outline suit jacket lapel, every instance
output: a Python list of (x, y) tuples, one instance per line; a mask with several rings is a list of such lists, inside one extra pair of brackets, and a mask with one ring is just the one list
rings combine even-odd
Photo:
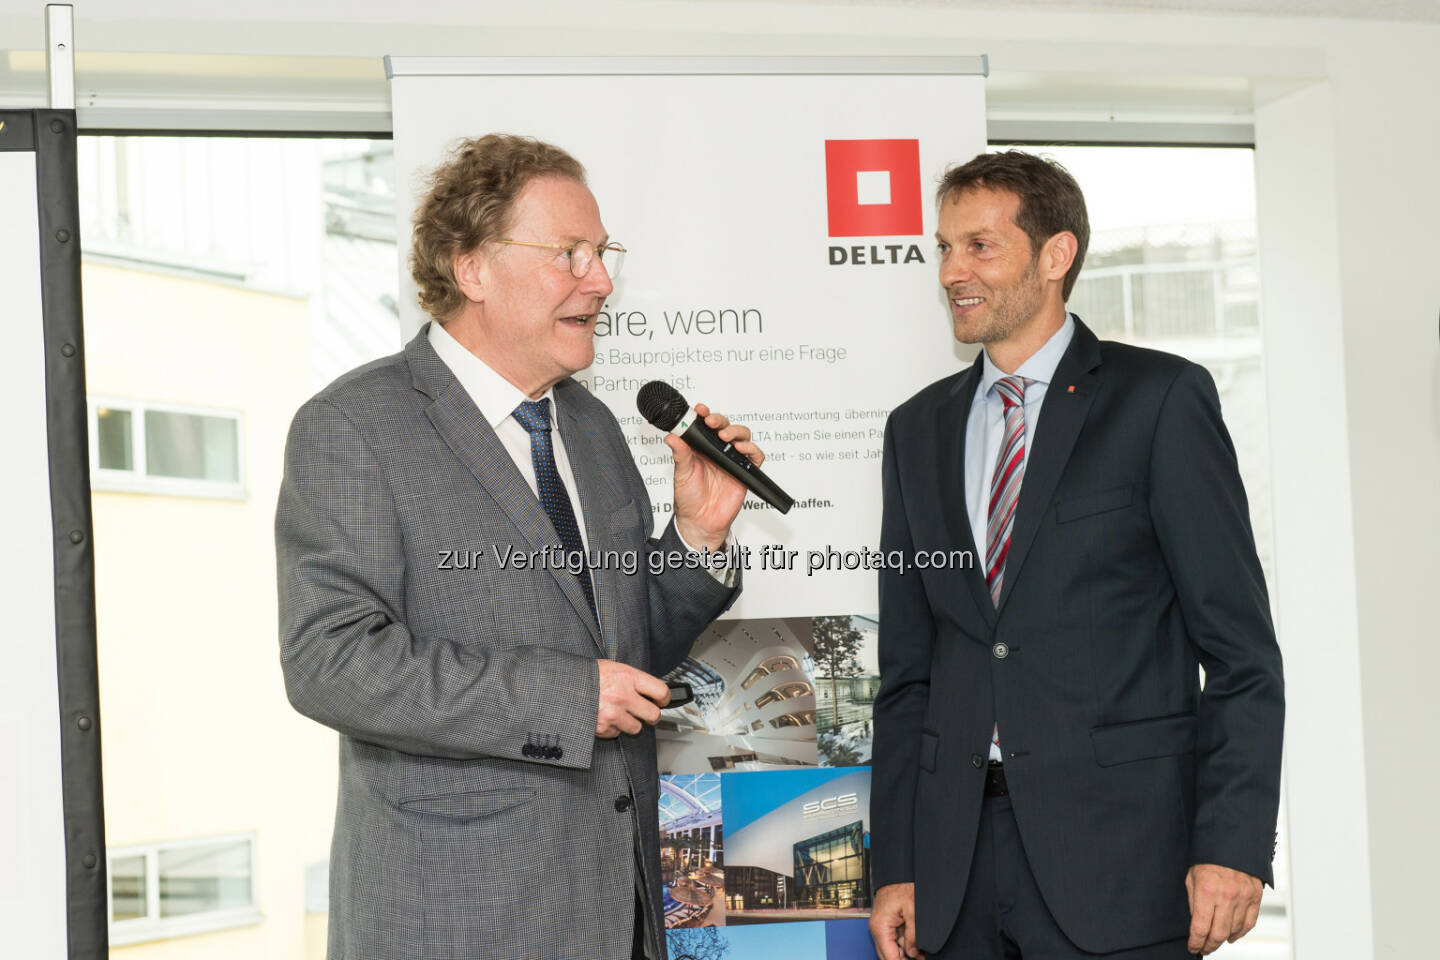
[(1029, 551), (1093, 401), (1098, 378), (1094, 372), (1100, 365), (1099, 341), (1076, 317), (1072, 341), (1062, 357), (1047, 388), (1031, 447), (1026, 456), (1025, 473), (1022, 481), (997, 610), (1003, 610), (1023, 567)]
[[(414, 385), (434, 401), (426, 411), (437, 432), (519, 531), (532, 552), (562, 545), (543, 507), (480, 410), (429, 344), (427, 324), (406, 348)], [(575, 578), (563, 569), (545, 567), (578, 612), (598, 646), (602, 643), (598, 629), (582, 590)]]
[[(605, 505), (624, 505), (624, 492), (616, 488), (612, 479), (618, 466), (603, 444), (598, 443), (587, 423), (578, 416), (570, 397), (571, 389), (582, 389), (566, 380), (556, 386), (557, 423), (577, 486), (589, 548), (592, 553), (612, 548), (612, 532), (609, 527), (610, 512)], [(624, 574), (612, 564), (601, 564), (599, 568), (591, 570), (601, 637), (609, 657), (617, 656), (619, 630), (613, 600), (619, 593), (615, 578)], [(575, 592), (585, 613), (590, 613), (578, 586)]]
[(983, 366), (982, 356), (977, 355), (974, 363), (956, 381), (947, 403), (943, 404), (938, 412), (936, 445), (939, 460), (940, 498), (945, 523), (953, 542), (968, 550), (976, 559), (975, 564), (961, 572), (983, 617), (992, 627), (996, 618), (996, 611), (985, 582), (984, 568), (985, 558), (975, 545), (966, 502), (965, 459), (968, 420)]

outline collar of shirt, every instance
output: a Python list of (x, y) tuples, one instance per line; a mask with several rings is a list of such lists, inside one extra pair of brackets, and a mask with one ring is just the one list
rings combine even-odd
[[(511, 416), (520, 403), (530, 398), (461, 344), (437, 322), (431, 321), (427, 337), (439, 357), (453, 373), (492, 428), (498, 430)], [(541, 396), (550, 398), (552, 426), (557, 412), (552, 386)]]
[[(1074, 318), (1067, 312), (1061, 327), (1033, 354), (1013, 373), (1049, 386), (1059, 362), (1074, 336)], [(980, 396), (988, 396), (995, 383), (1000, 379), (1010, 375), (999, 369), (991, 360), (987, 351), (982, 350), (983, 359), (982, 376), (980, 387)]]
[[(538, 494), (534, 468), (531, 459), (528, 433), (511, 415), (521, 402), (530, 398), (457, 341), (437, 322), (431, 320), (427, 337), (436, 353), (452, 372), (494, 430), (533, 492)], [(568, 492), (583, 542), (588, 550), (589, 538), (582, 505), (578, 497), (578, 486), (565, 449), (562, 437), (557, 428), (552, 432), (552, 446), (557, 468)], [(707, 568), (712, 577), (726, 586), (733, 588), (737, 574), (735, 565), (721, 569)], [(727, 536), (724, 549), (733, 553), (736, 542), (732, 531)], [(553, 387), (541, 396), (551, 398), (553, 426), (556, 414)], [(676, 530), (677, 536), (690, 553), (698, 552)]]

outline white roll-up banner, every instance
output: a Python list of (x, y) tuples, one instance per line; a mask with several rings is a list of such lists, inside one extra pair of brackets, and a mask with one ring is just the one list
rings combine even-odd
[(7, 413), (0, 437), (7, 459), (0, 538), (0, 581), (6, 584), (5, 660), (0, 672), (0, 822), (6, 826), (0, 837), (0, 924), (5, 932), (5, 955), (46, 960), (98, 960), (107, 954), (106, 866), (100, 776), (99, 719), (81, 301), (75, 114), (73, 110), (0, 110), (0, 309), (9, 343), (6, 376), (0, 380), (0, 401)]
[[(887, 412), (926, 384), (958, 370), (963, 363), (937, 279), (934, 190), (946, 169), (985, 150), (984, 57), (566, 60), (391, 58), (403, 315), (412, 331), (424, 321), (406, 267), (412, 215), (425, 179), (458, 138), (501, 132), (537, 137), (566, 149), (584, 165), (609, 236), (627, 248), (624, 269), (597, 325), (595, 363), (575, 377), (613, 409), (630, 441), (661, 526), (671, 510), (671, 460), (659, 431), (639, 417), (634, 397), (653, 378), (749, 426), (767, 455), (764, 471), (797, 502), (785, 516), (751, 496), (735, 527), (745, 571), (744, 592), (724, 621), (708, 631), (681, 672), (703, 695), (661, 724), (660, 761), (674, 803), (662, 802), (661, 823), (676, 864), (666, 888), (667, 926), (727, 928), (734, 957), (763, 956), (735, 929), (744, 924), (790, 920), (788, 957), (859, 956), (868, 892), (868, 819), (855, 805), (869, 788), (835, 778), (866, 776), (876, 668), (874, 651), (882, 438)], [(773, 846), (763, 864), (726, 861), (714, 833), (749, 850)], [(821, 848), (851, 856), (812, 874), (805, 867)]]

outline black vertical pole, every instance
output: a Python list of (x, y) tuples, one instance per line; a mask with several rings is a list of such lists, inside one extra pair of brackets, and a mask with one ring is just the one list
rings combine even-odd
[(93, 553), (83, 335), (75, 111), (71, 110), (32, 110), (36, 162), (52, 520), (53, 524), (56, 642), (67, 889), (68, 957), (72, 960), (104, 960), (108, 953), (108, 928)]

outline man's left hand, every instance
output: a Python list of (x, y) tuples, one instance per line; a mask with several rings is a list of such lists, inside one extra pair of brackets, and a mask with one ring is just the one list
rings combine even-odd
[(1256, 924), (1264, 886), (1260, 879), (1237, 870), (1213, 864), (1198, 864), (1191, 867), (1185, 878), (1191, 914), (1188, 949), (1192, 954), (1209, 955), (1226, 942), (1234, 943), (1247, 934)]
[[(675, 523), (680, 535), (691, 547), (717, 550), (723, 547), (731, 525), (737, 515), (746, 494), (746, 487), (708, 459), (693, 452), (683, 440), (672, 434), (664, 438), (675, 458), (674, 485)], [(740, 424), (731, 424), (725, 416), (711, 411), (706, 405), (697, 403), (695, 409), (698, 416), (724, 440), (731, 443), (738, 452), (747, 456), (758, 466), (764, 459), (764, 453), (751, 441), (749, 428)]]

